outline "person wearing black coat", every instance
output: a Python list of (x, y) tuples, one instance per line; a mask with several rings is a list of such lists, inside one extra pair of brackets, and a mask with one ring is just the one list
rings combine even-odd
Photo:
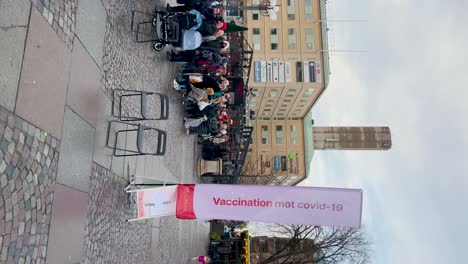
[(220, 55), (219, 51), (213, 50), (209, 50), (203, 48), (193, 51), (190, 50), (186, 51), (180, 51), (177, 53), (172, 52), (168, 52), (168, 60), (172, 62), (180, 62), (193, 63), (198, 66), (200, 64), (196, 62), (200, 62), (203, 64), (207, 63), (211, 65), (217, 65), (221, 63), (222, 59), (221, 55)]
[(224, 37), (219, 37), (214, 40), (206, 41), (201, 44), (200, 48), (214, 49), (219, 51), (220, 50), (225, 49), (228, 44), (228, 43)]
[(211, 36), (215, 36), (219, 29), (218, 22), (219, 24), (220, 20), (212, 19), (205, 19), (200, 27), (196, 30), (199, 31), (203, 37)]
[(167, 11), (172, 12), (185, 12), (194, 9), (200, 12), (207, 19), (214, 19), (220, 17), (221, 13), (224, 9), (220, 2), (213, 0), (182, 0), (177, 2), (183, 5), (179, 6), (171, 6), (167, 3)]
[(198, 88), (204, 89), (207, 88), (212, 88), (215, 93), (221, 91), (220, 83), (213, 78), (208, 76), (203, 76), (203, 80), (202, 82), (194, 83), (192, 85)]

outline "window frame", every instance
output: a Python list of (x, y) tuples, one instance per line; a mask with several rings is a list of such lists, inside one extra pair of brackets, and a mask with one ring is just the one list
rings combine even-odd
[[(308, 50), (315, 50), (315, 33), (314, 29), (310, 28), (306, 28), (304, 29), (305, 39), (305, 49)], [(307, 34), (310, 33), (312, 34)]]
[[(297, 48), (297, 33), (296, 28), (288, 28), (288, 49), (291, 50), (296, 50)], [(294, 42), (291, 41), (294, 39)], [(292, 32), (293, 34), (290, 33)]]
[(315, 0), (304, 0), (304, 20), (307, 22), (313, 21), (314, 18), (313, 13), (313, 1)]
[[(268, 125), (261, 125), (261, 130), (260, 128), (261, 134), (261, 144), (263, 145), (267, 145), (269, 140), (269, 134)], [(265, 136), (267, 137), (264, 137)]]
[[(276, 89), (271, 89), (268, 93), (268, 97), (271, 98), (275, 98), (279, 93), (280, 92)], [(276, 94), (272, 95), (272, 93), (273, 92)]]
[[(261, 50), (262, 41), (261, 40), (261, 29), (259, 28), (253, 28), (252, 31), (252, 42), (254, 50)], [(258, 45), (255, 44), (259, 43), (258, 44)], [(258, 39), (258, 43), (257, 41)]]
[(283, 100), (281, 103), (281, 107), (289, 107), (290, 106), (292, 101), (290, 100)]
[(296, 11), (295, 7), (296, 1), (294, 0), (287, 0), (287, 20), (291, 21), (296, 20)]
[(299, 138), (297, 125), (292, 124), (291, 126), (290, 124), (290, 134), (289, 132), (290, 136), (290, 143), (294, 145), (298, 145), (298, 138)]
[[(282, 125), (275, 125), (275, 141), (277, 145), (281, 145), (284, 144), (284, 126)], [(278, 129), (279, 128), (281, 129)]]
[(314, 88), (307, 88), (307, 89), (303, 94), (304, 97), (310, 97), (314, 94), (315, 90)]
[(290, 98), (295, 96), (296, 94), (296, 90), (294, 89), (288, 89), (286, 93), (286, 97)]
[(278, 28), (270, 28), (270, 49), (273, 50), (279, 50), (279, 35)]

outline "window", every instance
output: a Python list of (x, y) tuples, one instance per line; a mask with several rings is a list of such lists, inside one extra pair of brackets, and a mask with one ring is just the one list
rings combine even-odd
[(250, 105), (254, 107), (255, 105), (256, 107), (257, 99), (254, 98), (250, 100)]
[(260, 35), (261, 33), (259, 28), (253, 28), (253, 40), (254, 50), (260, 50), (261, 48), (261, 37)]
[(272, 114), (271, 113), (271, 109), (267, 109), (263, 110), (263, 113), (261, 113), (265, 116)]
[(297, 126), (295, 125), (291, 125), (290, 130), (290, 138), (291, 144), (295, 144), (295, 146), (298, 142), (298, 133)]
[(272, 89), (269, 93), (268, 97), (269, 96), (270, 97), (274, 97), (278, 94), (278, 90), (274, 89)]
[(300, 115), (301, 111), (299, 110), (295, 110), (293, 113), (294, 116), (296, 116)]
[(288, 20), (295, 20), (295, 1), (293, 0), (287, 0), (287, 14)]
[(258, 97), (258, 96), (260, 92), (260, 90), (256, 88), (254, 88), (253, 90), (252, 88), (251, 95), (253, 97)]
[(299, 82), (303, 82), (303, 62), (299, 61), (297, 62), (296, 63), (296, 81)]
[(303, 107), (307, 105), (307, 101), (305, 100), (301, 100), (298, 104), (299, 107)]
[(276, 125), (276, 144), (283, 144), (284, 142), (284, 137), (283, 126), (281, 125)]
[(271, 49), (274, 50), (278, 50), (278, 30), (276, 28), (272, 28), (270, 32), (270, 37)]
[(278, 115), (280, 116), (285, 115), (286, 111), (285, 113), (285, 110), (280, 110), (277, 112), (277, 116)]
[(226, 16), (234, 17), (238, 17), (240, 12), (239, 7), (239, 2), (235, 1), (228, 1), (226, 7), (230, 7), (231, 8), (226, 8)]
[(288, 31), (288, 49), (293, 50), (297, 49), (296, 48), (296, 45), (297, 41), (296, 32), (294, 28), (289, 28)]
[(314, 90), (313, 88), (309, 88), (304, 92), (303, 96), (305, 97), (309, 97), (313, 95), (314, 91)]
[(289, 97), (294, 97), (295, 93), (295, 90), (293, 89), (288, 89), (286, 96)]
[(281, 103), (281, 107), (288, 107), (290, 105), (291, 101), (289, 100), (285, 100)]
[(315, 40), (314, 33), (313, 29), (307, 28), (305, 30), (306, 45), (306, 49), (310, 50), (314, 50), (315, 48)]
[(312, 5), (313, 0), (304, 0), (304, 8), (305, 20), (308, 21), (312, 21), (313, 19), (313, 3)]
[(272, 107), (274, 103), (274, 101), (270, 100), (266, 102), (265, 106), (268, 107)]
[(264, 125), (262, 126), (261, 127), (261, 143), (264, 144), (268, 144), (268, 126)]
[[(255, 20), (259, 20), (259, 11), (257, 10), (252, 10), (252, 19)], [(252, 0), (252, 4), (255, 5), (260, 5), (260, 1), (258, 0)]]

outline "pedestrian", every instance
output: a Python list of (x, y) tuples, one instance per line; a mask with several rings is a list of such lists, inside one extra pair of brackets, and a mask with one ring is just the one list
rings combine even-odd
[(210, 263), (211, 261), (211, 259), (207, 256), (198, 256), (200, 257), (196, 257), (192, 258), (192, 263), (204, 263), (202, 264)]

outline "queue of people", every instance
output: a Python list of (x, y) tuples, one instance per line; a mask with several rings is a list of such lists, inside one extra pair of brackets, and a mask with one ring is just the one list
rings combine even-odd
[(201, 25), (197, 30), (203, 35), (203, 43), (195, 50), (181, 50), (168, 52), (168, 60), (182, 65), (180, 76), (174, 82), (174, 89), (178, 90), (183, 96), (183, 102), (185, 106), (185, 113), (184, 124), (187, 130), (187, 134), (198, 134), (200, 143), (206, 143), (221, 144), (229, 141), (229, 111), (228, 106), (231, 102), (231, 95), (228, 91), (230, 83), (226, 77), (227, 71), (229, 42), (222, 36), (227, 27), (221, 15), (224, 8), (218, 1), (208, 0), (178, 0), (179, 6), (168, 6), (167, 11), (172, 12), (191, 12), (195, 10), (201, 13), (203, 20)]

